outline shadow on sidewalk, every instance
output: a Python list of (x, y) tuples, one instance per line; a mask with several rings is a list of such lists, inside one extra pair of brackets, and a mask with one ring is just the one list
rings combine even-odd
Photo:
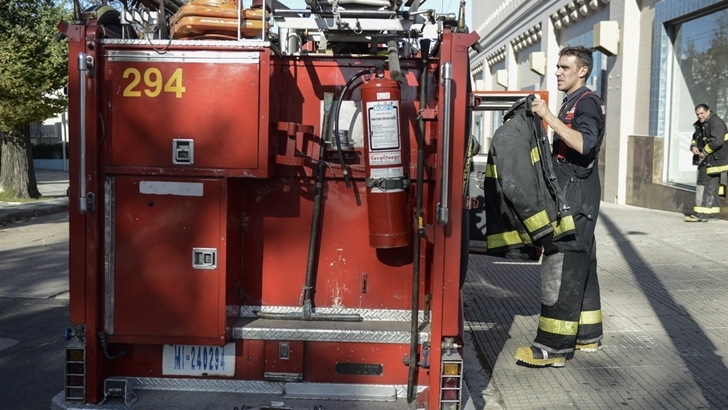
[[(670, 338), (680, 359), (696, 384), (700, 388), (702, 395), (710, 405), (709, 409), (724, 409), (725, 391), (725, 383), (728, 378), (728, 369), (723, 363), (722, 357), (715, 354), (716, 347), (704, 331), (685, 308), (674, 300), (665, 286), (648, 262), (643, 259), (638, 251), (620, 231), (608, 216), (601, 214), (600, 219), (610, 234), (615, 240), (618, 248), (625, 260), (630, 261), (629, 267), (633, 276), (648, 300), (663, 329)], [(681, 316), (681, 320), (675, 321), (675, 315)], [(666, 314), (661, 312), (670, 312)]]
[[(467, 285), (463, 287), (465, 305), (465, 319), (480, 352), (484, 357), (489, 376), (491, 375), (509, 337), (516, 316), (529, 317), (540, 314), (540, 297), (541, 293), (540, 272), (540, 264), (534, 261), (516, 262), (500, 257), (485, 255), (470, 255)], [(522, 340), (522, 345), (529, 345), (532, 339)], [(527, 337), (535, 338), (535, 331)], [(505, 359), (512, 360), (509, 354)], [(474, 396), (478, 392), (470, 392)]]

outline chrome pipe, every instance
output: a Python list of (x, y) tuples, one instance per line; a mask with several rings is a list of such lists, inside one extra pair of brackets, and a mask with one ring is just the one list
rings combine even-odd
[(86, 157), (85, 153), (86, 149), (86, 92), (85, 81), (87, 66), (86, 53), (80, 52), (78, 56), (79, 84), (79, 186), (78, 209), (80, 214), (85, 214), (87, 210), (86, 189)]
[(452, 65), (449, 61), (441, 66), (441, 82), (444, 88), (444, 96), (442, 126), (442, 131), (440, 137), (442, 141), (441, 175), (441, 194), (440, 201), (437, 205), (437, 222), (441, 225), (446, 225), (449, 220), (448, 195), (449, 191), (450, 143), (451, 135), (450, 131), (451, 127), (452, 85)]
[[(363, 18), (367, 17), (378, 18), (388, 18), (398, 16), (398, 11), (382, 10), (339, 10), (339, 14), (343, 17), (358, 17)], [(329, 11), (315, 11), (307, 9), (301, 9), (295, 10), (291, 9), (287, 10), (277, 9), (273, 11), (276, 17), (301, 17), (301, 15), (305, 17), (311, 14), (314, 14), (321, 17), (333, 17), (333, 13)]]

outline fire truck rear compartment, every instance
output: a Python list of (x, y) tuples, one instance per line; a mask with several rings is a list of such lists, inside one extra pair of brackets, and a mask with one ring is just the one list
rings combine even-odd
[[(438, 52), (442, 61), (430, 62), (411, 53), (387, 71), (385, 58), (378, 55), (335, 57), (317, 53), (286, 57), (265, 41), (209, 41), (98, 39), (95, 25), (75, 25), (69, 35), (73, 98), (82, 155), (71, 171), (81, 176), (71, 187), (71, 196), (100, 201), (71, 214), (72, 236), (71, 279), (73, 341), (66, 349), (66, 390), (53, 399), (52, 409), (238, 409), (400, 409), (468, 408), (458, 336), (463, 329), (457, 284), (460, 212), (448, 217), (448, 205), (461, 209), (463, 200), (451, 185), (463, 168), (462, 157), (467, 47), (476, 37), (448, 32)], [(325, 126), (331, 94), (346, 101), (336, 121), (352, 140), (345, 161), (331, 154), (339, 133)], [(405, 216), (396, 242), (370, 240), (372, 233), (385, 236), (393, 231), (370, 221), (388, 211)], [(452, 62), (457, 60), (460, 93), (452, 94)], [(374, 48), (382, 41), (397, 56), (397, 41), (371, 37)], [(185, 353), (197, 354), (197, 369), (184, 367)], [(213, 357), (216, 366), (229, 359), (224, 372), (211, 372)], [(365, 97), (364, 87), (387, 83)], [(367, 71), (349, 90), (341, 86)], [(402, 197), (396, 202), (380, 199), (395, 192)], [(427, 203), (414, 206), (415, 190)], [(425, 173), (412, 186), (416, 171)], [(203, 370), (199, 368), (200, 352), (204, 352)]]

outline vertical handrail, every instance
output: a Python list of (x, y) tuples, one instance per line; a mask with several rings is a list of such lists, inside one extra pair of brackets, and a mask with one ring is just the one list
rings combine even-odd
[(240, 1), (237, 8), (237, 41), (239, 41), (242, 39), (241, 30), (241, 10), (243, 9), (244, 5), (242, 0), (240, 0)]
[(448, 195), (449, 187), (450, 148), (451, 110), (452, 100), (451, 102), (452, 86), (452, 64), (446, 61), (441, 68), (441, 81), (444, 88), (443, 116), (442, 123), (442, 131), (440, 137), (442, 141), (441, 175), (441, 190), (440, 201), (437, 205), (437, 222), (441, 225), (446, 225), (449, 220)]
[(86, 177), (86, 126), (86, 96), (85, 79), (87, 67), (86, 53), (80, 52), (78, 56), (79, 84), (79, 186), (78, 209), (80, 214), (85, 214), (87, 209), (86, 194), (86, 185), (85, 181)]

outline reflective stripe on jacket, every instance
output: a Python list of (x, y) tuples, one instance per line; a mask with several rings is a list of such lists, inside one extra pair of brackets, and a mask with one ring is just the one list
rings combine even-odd
[(696, 146), (706, 154), (704, 161), (706, 165), (706, 170), (709, 175), (714, 175), (719, 174), (728, 170), (728, 141), (728, 128), (723, 120), (718, 116), (712, 112), (703, 124), (698, 121), (693, 124), (695, 129), (691, 146)]

